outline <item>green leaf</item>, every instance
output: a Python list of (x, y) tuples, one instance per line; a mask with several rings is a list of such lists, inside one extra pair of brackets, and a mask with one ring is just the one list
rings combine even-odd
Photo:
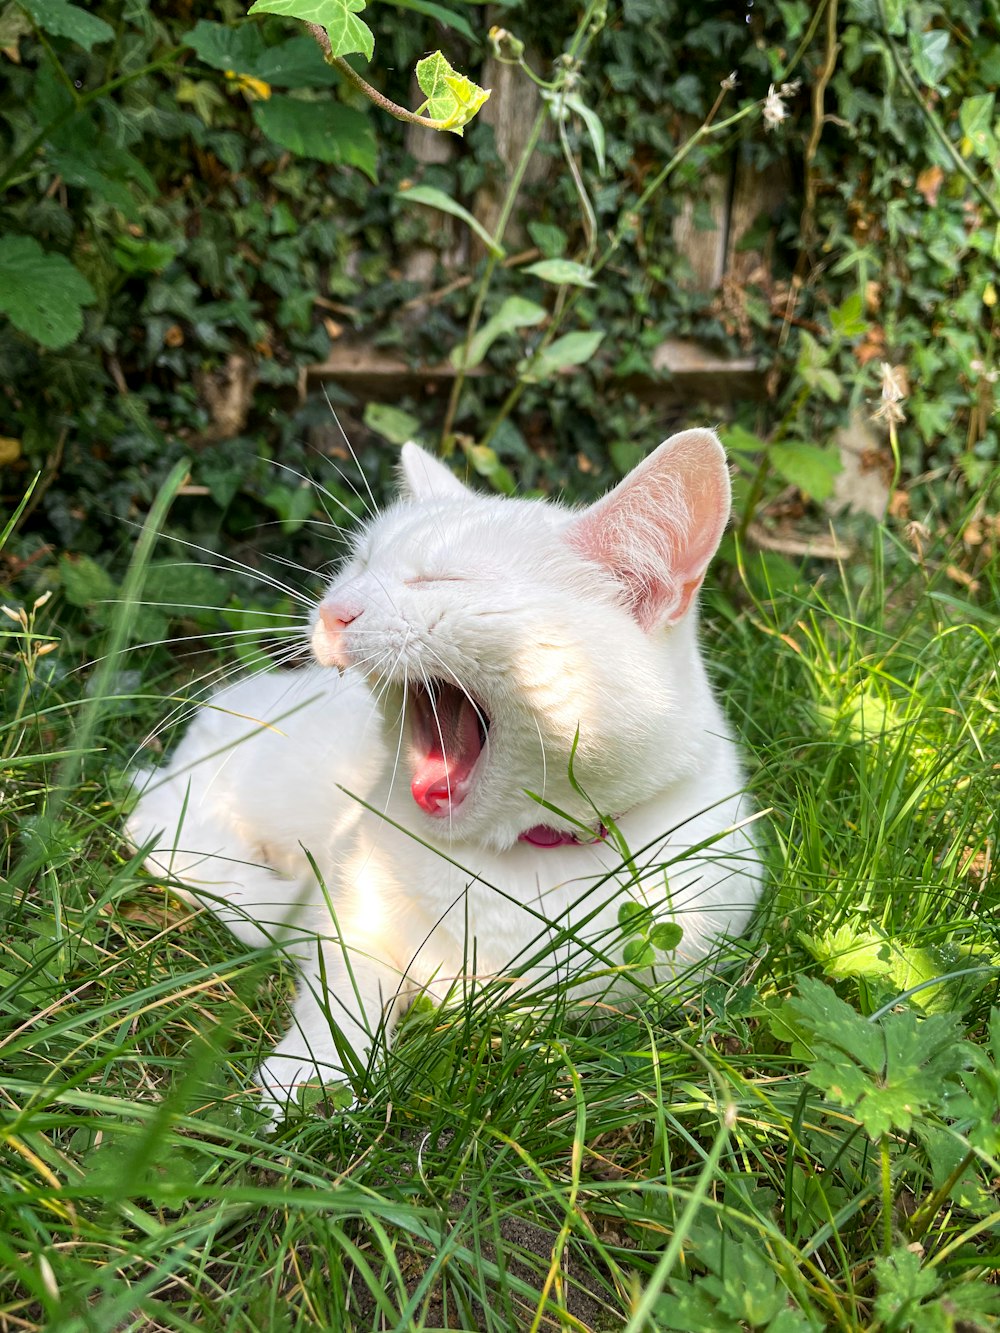
[(104, 20), (65, 0), (19, 0), (23, 7), (30, 15), (39, 28), (51, 35), (68, 38), (89, 52), (94, 45), (112, 40), (115, 34), (113, 28)]
[(822, 965), (825, 974), (833, 978), (864, 977), (871, 979), (887, 977), (890, 969), (888, 941), (870, 932), (857, 930), (848, 923), (825, 931), (816, 936), (800, 934), (799, 938), (812, 955)]
[(365, 426), (379, 434), (393, 444), (399, 446), (416, 439), (420, 433), (421, 423), (417, 418), (399, 408), (386, 404), (371, 402), (365, 406), (363, 419)]
[(646, 450), (640, 445), (633, 441), (627, 440), (615, 440), (609, 444), (609, 453), (612, 461), (619, 474), (624, 476), (631, 472), (646, 455)]
[(915, 1327), (908, 1317), (903, 1325), (898, 1323), (894, 1317), (905, 1311), (912, 1316), (924, 1298), (935, 1293), (941, 1282), (933, 1268), (922, 1268), (920, 1256), (907, 1248), (898, 1248), (889, 1256), (875, 1260), (875, 1270), (879, 1292), (874, 1304), (874, 1309), (879, 1318), (896, 1327)]
[(602, 330), (572, 332), (557, 339), (529, 362), (525, 363), (521, 372), (522, 379), (530, 383), (542, 382), (562, 369), (589, 361), (605, 338)]
[(416, 202), (449, 214), (465, 222), (484, 244), (491, 255), (498, 260), (504, 258), (506, 253), (501, 245), (495, 242), (479, 221), (466, 209), (441, 190), (426, 185), (417, 185), (398, 193), (396, 197), (406, 202)]
[[(217, 70), (256, 74), (256, 66), (265, 49), (259, 26), (247, 23), (234, 27), (201, 19), (184, 39), (183, 44), (193, 49), (202, 62)], [(315, 42), (310, 42), (316, 49), (322, 59)]]
[(466, 357), (464, 344), (453, 349), (450, 359), (455, 367), (469, 369), (480, 364), (496, 339), (520, 328), (535, 326), (544, 320), (547, 314), (543, 307), (522, 297), (512, 296), (505, 299), (499, 309), (473, 337)]
[(496, 489), (507, 495), (513, 494), (516, 489), (516, 483), (511, 473), (500, 461), (494, 450), (487, 446), (474, 443), (462, 443), (463, 452), (477, 474), (489, 480)]
[(134, 237), (126, 231), (115, 237), (114, 248), (115, 262), (122, 271), (129, 274), (159, 272), (169, 264), (176, 256), (177, 250), (169, 244), (155, 240)]
[(842, 464), (836, 451), (805, 443), (775, 444), (767, 446), (770, 463), (780, 477), (816, 501), (823, 501), (833, 493), (835, 476), (842, 470)]
[(988, 93), (967, 98), (962, 101), (959, 116), (962, 133), (968, 141), (974, 154), (981, 157), (989, 157), (996, 151), (997, 141), (994, 131), (995, 106), (996, 98), (994, 93)]
[(720, 431), (720, 438), (727, 451), (742, 452), (757, 454), (764, 452), (768, 447), (767, 443), (756, 435), (737, 425), (726, 427)]
[(208, 127), (215, 122), (217, 112), (226, 106), (226, 99), (214, 82), (208, 79), (192, 79), (181, 77), (176, 84), (175, 95), (177, 102), (191, 105), (198, 116)]
[(263, 50), (253, 66), (244, 71), (274, 86), (285, 88), (316, 87), (328, 87), (337, 85), (342, 77), (326, 62), (318, 45), (311, 37), (299, 36)]
[(376, 155), (377, 149), (376, 138), (366, 114), (350, 107), (332, 101), (307, 101), (290, 96), (277, 95), (253, 105), (253, 115), (258, 127), (274, 142), (302, 156), (333, 164), (358, 167), (374, 183), (377, 179)]
[(525, 273), (535, 276), (546, 282), (558, 285), (571, 285), (581, 287), (594, 287), (591, 269), (584, 265), (565, 259), (558, 258), (538, 261), (524, 269)]
[(325, 28), (329, 36), (334, 57), (358, 53), (371, 60), (374, 52), (374, 37), (370, 28), (356, 16), (365, 10), (365, 0), (256, 0), (248, 12), (273, 14), (293, 18)]
[(48, 348), (54, 350), (66, 346), (79, 335), (83, 324), (82, 307), (95, 302), (96, 296), (88, 281), (63, 255), (46, 253), (33, 238), (24, 236), (7, 236), (0, 239), (0, 313), (6, 314), (14, 326)]
[(597, 159), (598, 173), (604, 175), (606, 163), (605, 148), (605, 133), (603, 125), (597, 114), (583, 102), (581, 98), (575, 94), (564, 95), (562, 100), (565, 106), (580, 116), (586, 128)]
[(475, 31), (464, 16), (432, 0), (391, 0), (395, 7), (423, 14), (436, 20), (446, 26), (454, 29), (473, 42), (481, 41), (481, 35)]
[(620, 929), (626, 934), (633, 934), (642, 929), (649, 916), (649, 909), (633, 899), (628, 899), (619, 905), (617, 913), (617, 922)]
[(657, 950), (664, 953), (675, 951), (683, 937), (683, 928), (677, 922), (668, 922), (655, 925), (649, 935), (649, 942)]
[(863, 317), (863, 306), (861, 293), (853, 293), (838, 307), (831, 310), (830, 315), (832, 328), (839, 337), (846, 339), (854, 338), (864, 333), (868, 327), (868, 323)]
[(87, 608), (110, 601), (117, 596), (118, 586), (107, 571), (88, 556), (80, 556), (73, 559), (63, 555), (59, 562), (60, 581), (67, 601), (70, 605), (80, 608)]
[(623, 951), (623, 961), (626, 965), (638, 967), (655, 966), (656, 959), (654, 950), (646, 940), (640, 937), (628, 941), (625, 945)]
[(316, 509), (316, 497), (312, 486), (307, 484), (295, 487), (276, 484), (265, 493), (262, 498), (265, 503), (279, 515), (281, 528), (284, 533), (290, 534), (299, 530), (310, 517)]
[(798, 994), (783, 1007), (806, 1033), (813, 1060), (805, 1079), (822, 1090), (828, 1099), (851, 1110), (874, 1140), (894, 1128), (908, 1131), (919, 1115), (943, 1108), (952, 1077), (970, 1061), (954, 1014), (919, 1017), (912, 1009), (888, 1014), (878, 1023), (867, 1022), (828, 987), (812, 978), (801, 978)]
[(427, 100), (418, 110), (418, 114), (426, 114), (437, 123), (436, 128), (463, 135), (465, 125), (469, 123), (489, 98), (491, 92), (482, 88), (463, 75), (457, 73), (439, 50), (416, 63), (417, 82)]
[(553, 224), (536, 221), (528, 221), (527, 229), (532, 240), (542, 252), (543, 256), (548, 259), (562, 256), (568, 245), (568, 236), (562, 229)]
[(923, 30), (913, 25), (909, 30), (909, 45), (915, 71), (923, 83), (929, 87), (936, 87), (955, 63), (950, 50), (950, 38), (946, 28), (934, 28)]

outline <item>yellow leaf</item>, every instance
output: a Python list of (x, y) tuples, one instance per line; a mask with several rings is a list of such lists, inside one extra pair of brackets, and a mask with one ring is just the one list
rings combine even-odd
[(426, 114), (433, 123), (432, 128), (462, 135), (464, 126), (471, 120), (489, 97), (491, 91), (482, 88), (454, 69), (439, 50), (419, 62), (416, 67), (417, 82), (427, 99), (417, 114)]
[(16, 461), (21, 455), (21, 444), (20, 440), (13, 438), (0, 436), (0, 466), (6, 465)]
[(998, 297), (997, 289), (993, 281), (988, 281), (983, 294), (983, 303), (991, 308), (997, 305)]
[(271, 86), (265, 81), (243, 73), (239, 73), (228, 69), (225, 73), (227, 79), (235, 83), (240, 90), (252, 101), (269, 99), (271, 95)]

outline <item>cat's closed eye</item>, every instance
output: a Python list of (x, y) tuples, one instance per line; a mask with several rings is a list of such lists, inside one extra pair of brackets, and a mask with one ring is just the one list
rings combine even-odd
[(442, 575), (419, 575), (404, 580), (405, 586), (426, 586), (444, 583), (456, 583), (469, 581), (464, 576), (440, 574)]

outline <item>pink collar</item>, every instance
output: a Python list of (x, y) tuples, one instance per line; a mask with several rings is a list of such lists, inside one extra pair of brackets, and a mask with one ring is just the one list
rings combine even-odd
[(602, 823), (595, 836), (585, 837), (582, 832), (574, 832), (558, 830), (546, 825), (535, 826), (520, 833), (517, 840), (545, 848), (575, 844), (593, 844), (607, 839), (609, 830)]

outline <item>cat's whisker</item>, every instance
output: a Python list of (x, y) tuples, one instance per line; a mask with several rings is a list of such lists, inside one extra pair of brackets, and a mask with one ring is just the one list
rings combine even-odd
[(453, 795), (451, 783), (451, 767), (449, 763), (438, 712), (435, 692), (432, 688), (421, 665), (419, 671), (428, 699), (432, 716), (440, 743), (442, 756), (444, 760), (444, 767), (447, 796), (448, 818), (448, 837), (450, 843), (453, 832)]
[[(370, 512), (373, 518), (379, 513), (379, 507), (371, 488), (367, 475), (358, 458), (351, 442), (332, 403), (327, 386), (323, 385), (323, 391), (326, 402), (345, 446), (348, 450), (363, 480), (370, 502)], [(358, 495), (356, 489), (352, 485), (352, 489)], [(358, 499), (363, 498), (359, 494)]]
[[(247, 576), (251, 581), (264, 584), (311, 608), (315, 599), (234, 557), (170, 533), (169, 541), (180, 546), (211, 558), (210, 562), (200, 562), (199, 567), (225, 572), (237, 571)], [(138, 529), (139, 525), (126, 520), (127, 524)], [(265, 552), (262, 558), (268, 558)]]
[(271, 673), (274, 669), (295, 661), (299, 654), (296, 649), (272, 658), (245, 675), (240, 675), (245, 665), (239, 661), (220, 671), (215, 667), (185, 685), (186, 696), (150, 731), (129, 758), (128, 768), (135, 763), (141, 749), (148, 748), (167, 732), (193, 718), (205, 705), (209, 692), (216, 693), (238, 678), (249, 681)]
[(475, 713), (483, 732), (484, 738), (483, 748), (487, 751), (487, 761), (489, 756), (491, 721), (454, 671), (448, 666), (440, 655), (428, 644), (426, 650), (467, 700)]
[(543, 800), (546, 799), (547, 785), (547, 759), (544, 741), (537, 718), (532, 713), (532, 719), (538, 736), (542, 767), (542, 781), (540, 794)]
[[(351, 508), (314, 478), (286, 464), (271, 459), (272, 465), (306, 483), (335, 504), (355, 523), (358, 517)], [(328, 460), (333, 467), (341, 476), (345, 483), (364, 505), (364, 500), (350, 481), (340, 471), (332, 461)], [(324, 511), (332, 521), (332, 516), (323, 505)]]
[[(160, 647), (167, 647), (173, 649), (175, 645), (213, 640), (232, 640), (243, 638), (279, 639), (286, 636), (297, 636), (302, 642), (303, 647), (307, 646), (305, 635), (306, 625), (270, 626), (265, 629), (257, 627), (198, 632), (188, 635), (172, 635), (168, 638), (144, 641), (127, 645), (122, 651), (131, 652)], [(71, 674), (89, 670), (108, 660), (110, 653), (86, 661), (71, 670)], [(197, 654), (193, 651), (189, 653), (173, 653), (178, 662)]]
[(383, 816), (387, 813), (394, 790), (399, 768), (405, 734), (405, 719), (409, 685), (404, 675), (402, 694), (402, 700), (396, 724), (397, 742), (392, 769), (387, 786), (386, 799), (383, 808)]

